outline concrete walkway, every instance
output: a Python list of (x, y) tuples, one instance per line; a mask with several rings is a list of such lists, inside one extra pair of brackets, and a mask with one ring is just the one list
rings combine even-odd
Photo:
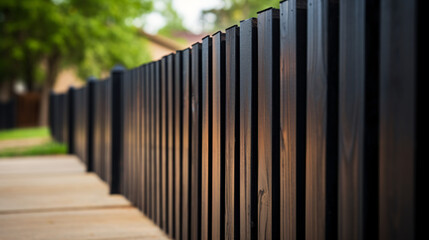
[(94, 174), (85, 172), (85, 168), (75, 156), (59, 156), (34, 157), (12, 158), (0, 158), (0, 240), (7, 240), (11, 239), (18, 240), (24, 239), (28, 240), (71, 239), (88, 240), (133, 239), (169, 239), (154, 223), (135, 208), (121, 195), (108, 195), (108, 186)]

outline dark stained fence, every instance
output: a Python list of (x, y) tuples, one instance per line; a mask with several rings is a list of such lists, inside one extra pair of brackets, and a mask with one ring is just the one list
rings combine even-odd
[(417, 101), (418, 79), (417, 38), (417, 1), (382, 0), (378, 1), (289, 0), (280, 3), (280, 9), (267, 9), (258, 13), (258, 19), (253, 18), (227, 29), (226, 33), (218, 32), (187, 49), (132, 69), (114, 67), (109, 78), (100, 81), (91, 78), (85, 87), (50, 96), (50, 126), (53, 137), (58, 141), (68, 143), (70, 152), (79, 156), (89, 169), (109, 183), (112, 193), (123, 194), (174, 239), (415, 239), (417, 235), (416, 208), (418, 188), (416, 184), (416, 166), (421, 163), (421, 132), (418, 136), (422, 106)]
[[(16, 117), (16, 103), (13, 99), (6, 102), (4, 102), (0, 101), (0, 130), (7, 129), (11, 129), (15, 127)], [(51, 114), (49, 117), (52, 118)]]

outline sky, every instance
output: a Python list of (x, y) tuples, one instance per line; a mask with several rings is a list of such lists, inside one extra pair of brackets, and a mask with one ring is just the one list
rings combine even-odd
[[(182, 17), (184, 26), (191, 31), (195, 33), (201, 33), (202, 29), (202, 25), (200, 19), (200, 15), (202, 10), (215, 8), (219, 8), (223, 6), (222, 0), (172, 0), (173, 6), (181, 17)], [(161, 28), (165, 25), (165, 21), (160, 13), (150, 13), (146, 19), (151, 24), (145, 24), (144, 28), (146, 32), (154, 34)], [(158, 3), (154, 0), (155, 8), (160, 7)]]

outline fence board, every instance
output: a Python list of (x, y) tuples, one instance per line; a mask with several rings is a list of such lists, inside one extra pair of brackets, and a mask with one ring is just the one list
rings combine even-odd
[(217, 32), (212, 36), (213, 40), (212, 69), (212, 117), (212, 179), (212, 230), (212, 239), (225, 239), (225, 34), (221, 32)]
[(202, 119), (202, 151), (201, 174), (202, 178), (201, 181), (201, 235), (200, 239), (210, 239), (211, 235), (211, 226), (212, 218), (211, 220), (212, 206), (212, 37), (206, 36), (202, 41)]
[(168, 181), (167, 185), (168, 187), (167, 194), (168, 208), (167, 221), (168, 219), (167, 228), (167, 233), (172, 237), (174, 237), (175, 206), (175, 185), (174, 181), (176, 180), (175, 175), (176, 174), (175, 167), (175, 144), (175, 118), (181, 116), (175, 114), (175, 108), (174, 101), (176, 92), (174, 88), (174, 81), (175, 76), (174, 71), (174, 54), (167, 55), (167, 64), (166, 68), (167, 72), (167, 113), (168, 118), (167, 119), (167, 138), (168, 142), (167, 151), (168, 171), (167, 175)]
[(380, 137), (379, 144), (380, 148), (379, 155), (380, 160), (379, 181), (380, 190), (379, 194), (379, 239), (413, 239), (418, 236), (415, 234), (416, 198), (415, 177), (417, 153), (416, 155), (416, 128), (417, 104), (416, 100), (417, 84), (417, 52), (416, 48), (417, 38), (417, 1), (382, 0), (380, 18)]
[(338, 237), (342, 239), (367, 239), (378, 235), (378, 200), (377, 196), (378, 188), (378, 90), (379, 83), (378, 78), (378, 40), (378, 29), (379, 5), (378, 1), (350, 1), (340, 5), (339, 86), (339, 170), (338, 181), (339, 187), (338, 212)]
[(183, 88), (183, 131), (182, 142), (183, 146), (182, 161), (182, 205), (181, 238), (185, 240), (189, 239), (191, 234), (191, 198), (191, 190), (192, 152), (192, 122), (193, 118), (192, 107), (192, 74), (191, 49), (188, 48), (184, 50), (182, 54), (183, 76), (182, 80)]
[(139, 87), (140, 95), (140, 110), (139, 108), (140, 116), (140, 141), (139, 148), (141, 149), (140, 156), (141, 165), (140, 180), (141, 181), (140, 196), (141, 201), (140, 204), (140, 208), (142, 212), (147, 214), (147, 207), (146, 209), (147, 201), (147, 174), (146, 167), (147, 169), (146, 136), (147, 131), (145, 114), (146, 112), (146, 80), (147, 82), (146, 74), (146, 70), (147, 64), (140, 66), (140, 89)]
[(174, 89), (174, 96), (173, 100), (174, 108), (174, 123), (173, 121), (174, 129), (174, 153), (174, 200), (174, 218), (172, 228), (173, 233), (172, 237), (179, 240), (181, 239), (182, 219), (182, 212), (187, 210), (182, 209), (182, 185), (183, 181), (182, 172), (183, 167), (182, 163), (183, 145), (184, 147), (183, 140), (183, 109), (185, 101), (183, 97), (183, 56), (182, 51), (178, 51), (174, 56), (174, 69), (171, 71), (174, 71), (174, 77), (173, 81)]
[(257, 158), (258, 154), (257, 121), (258, 115), (257, 111), (258, 107), (257, 97), (258, 93), (258, 77), (257, 38), (257, 18), (252, 18), (241, 22), (240, 27), (240, 107), (240, 152), (242, 153), (240, 156), (240, 239), (256, 239), (257, 231), (257, 200), (258, 186), (257, 177), (258, 167)]
[(225, 225), (225, 239), (239, 239), (239, 196), (239, 177), (240, 143), (239, 139), (240, 129), (239, 120), (240, 108), (239, 104), (240, 104), (239, 62), (239, 27), (235, 26), (226, 29), (225, 46), (225, 104), (225, 108), (224, 112), (225, 116), (225, 159), (224, 157), (225, 165)]
[(258, 13), (258, 239), (277, 239), (279, 236), (279, 207), (279, 195), (280, 191), (279, 184), (279, 159), (280, 155), (279, 148), (279, 109), (280, 85), (279, 78), (279, 11), (276, 9), (268, 9)]
[(120, 67), (116, 67), (111, 71), (112, 81), (112, 110), (111, 114), (112, 124), (111, 128), (112, 138), (112, 149), (111, 153), (112, 165), (112, 182), (110, 192), (113, 193), (120, 193), (120, 180), (122, 176), (123, 137), (123, 110), (122, 112), (123, 104), (123, 94), (122, 90), (123, 84), (123, 79), (124, 69)]
[(167, 167), (168, 169), (167, 162), (168, 162), (167, 155), (167, 148), (168, 144), (167, 133), (168, 132), (167, 125), (167, 119), (169, 118), (167, 110), (167, 96), (168, 92), (167, 87), (167, 58), (163, 57), (161, 61), (161, 67), (160, 65), (161, 75), (161, 102), (160, 100), (161, 106), (160, 108), (161, 112), (161, 143), (160, 147), (161, 155), (160, 153), (161, 160), (160, 158), (161, 164), (161, 184), (160, 188), (161, 192), (161, 227), (165, 232), (167, 229)]
[(155, 221), (159, 227), (162, 223), (161, 215), (162, 213), (162, 205), (161, 182), (161, 143), (162, 145), (161, 138), (161, 105), (161, 61), (157, 61), (155, 64), (155, 72), (154, 77), (155, 85), (155, 108), (154, 106), (155, 114), (155, 173), (155, 188), (156, 210)]
[(281, 126), (280, 147), (281, 154), (280, 165), (280, 213), (281, 239), (304, 239), (305, 235), (305, 163), (306, 109), (306, 72), (307, 50), (307, 0), (290, 0), (285, 1), (280, 4), (280, 77), (280, 122)]
[(202, 47), (201, 43), (192, 44), (192, 52), (191, 65), (192, 63), (191, 92), (192, 126), (191, 145), (191, 198), (190, 202), (191, 209), (190, 238), (193, 240), (199, 239), (201, 236), (201, 166), (202, 152), (201, 154), (202, 145), (202, 80), (201, 68), (202, 64), (201, 59), (201, 51)]
[(151, 117), (151, 144), (150, 142), (151, 148), (151, 175), (152, 181), (151, 185), (152, 193), (151, 192), (152, 200), (152, 206), (151, 210), (152, 214), (152, 219), (156, 220), (157, 212), (156, 210), (159, 203), (157, 200), (157, 184), (156, 179), (157, 175), (156, 170), (157, 153), (156, 148), (157, 144), (156, 139), (156, 123), (157, 119), (156, 114), (156, 86), (155, 71), (155, 67), (156, 63), (154, 61), (151, 65)]
[(331, 1), (309, 0), (308, 8), (307, 75), (307, 112), (306, 169), (306, 238), (315, 239), (337, 239), (337, 168), (338, 150), (337, 146), (338, 130), (338, 52), (338, 1)]

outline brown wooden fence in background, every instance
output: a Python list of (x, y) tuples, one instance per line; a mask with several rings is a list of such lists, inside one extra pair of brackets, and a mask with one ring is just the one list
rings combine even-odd
[(113, 68), (110, 78), (100, 81), (92, 80), (82, 89), (70, 89), (67, 94), (51, 95), (51, 130), (57, 140), (68, 143), (71, 153), (77, 154), (87, 165), (89, 171), (93, 171), (110, 184), (111, 192), (123, 194), (172, 237), (178, 239), (411, 239), (418, 237), (417, 210), (419, 189), (415, 181), (422, 160), (421, 148), (420, 117), (422, 110), (420, 80), (421, 63), (417, 61), (419, 42), (417, 36), (421, 26), (417, 25), (418, 1), (383, 0), (377, 1), (290, 0), (281, 2), (280, 9), (267, 9), (258, 13), (258, 18), (248, 19), (233, 27), (206, 37), (191, 47), (133, 69)]

